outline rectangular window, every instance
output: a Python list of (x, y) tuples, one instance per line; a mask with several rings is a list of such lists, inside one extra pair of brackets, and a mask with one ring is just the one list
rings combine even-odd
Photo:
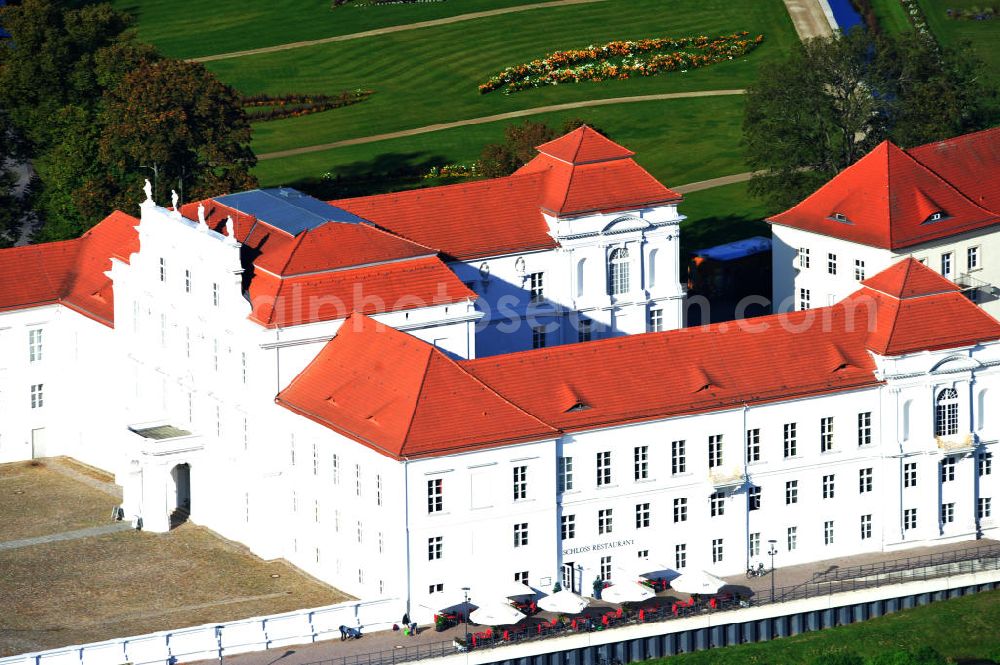
[(797, 452), (797, 423), (786, 423), (784, 426), (784, 457), (788, 458), (796, 456)]
[(559, 492), (569, 491), (573, 489), (573, 457), (562, 457), (557, 460), (557, 487)]
[(834, 543), (834, 521), (824, 521), (824, 545), (830, 545)]
[(523, 584), (527, 585), (529, 577), (529, 571), (514, 572), (514, 581)]
[(376, 505), (381, 507), (382, 503), (382, 483), (380, 474), (376, 474)]
[(953, 254), (949, 252), (941, 255), (941, 275), (950, 279), (952, 275), (953, 263)]
[(865, 260), (856, 259), (854, 263), (855, 263), (855, 277), (856, 281), (863, 281), (865, 278)]
[(718, 467), (722, 465), (723, 459), (722, 451), (723, 435), (720, 434), (716, 435), (710, 435), (708, 443), (708, 464), (710, 469)]
[(648, 319), (648, 332), (660, 332), (664, 330), (664, 313), (662, 308), (649, 309)]
[(335, 453), (332, 456), (332, 481), (334, 485), (339, 485), (340, 477), (340, 472), (339, 455)]
[(758, 486), (751, 486), (748, 491), (748, 510), (751, 511), (759, 510), (761, 506), (761, 488)]
[(159, 259), (159, 278), (161, 282), (166, 282), (166, 263), (165, 258), (161, 257)]
[(596, 477), (597, 486), (602, 486), (609, 485), (612, 479), (611, 470), (611, 452), (608, 451), (604, 452), (600, 452), (596, 454), (596, 471), (597, 479)]
[(634, 479), (637, 481), (649, 479), (648, 450), (648, 446), (636, 446), (634, 449)]
[(992, 460), (993, 452), (981, 452), (977, 457), (977, 475), (981, 477), (992, 474)]
[(431, 594), (436, 593), (443, 592), (444, 588), (444, 583), (438, 583), (436, 584), (430, 584), (428, 587), (428, 593)]
[(602, 509), (598, 511), (598, 533), (600, 534), (611, 533), (613, 529), (613, 509)]
[(860, 523), (861, 539), (864, 540), (870, 539), (872, 535), (872, 514), (867, 514), (860, 517)]
[(904, 488), (915, 487), (917, 484), (917, 465), (915, 461), (911, 463), (904, 463), (903, 470), (903, 480)]
[(314, 523), (320, 523), (320, 505), (318, 499), (314, 499)]
[(787, 528), (787, 551), (793, 551), (797, 549), (797, 526), (792, 526)]
[(513, 497), (515, 501), (522, 500), (527, 498), (527, 466), (518, 466), (513, 468)]
[(981, 520), (991, 517), (991, 497), (979, 497), (977, 507), (977, 519)]
[(953, 523), (955, 518), (954, 516), (955, 510), (955, 503), (943, 503), (940, 508), (941, 512), (940, 521), (944, 524)]
[(796, 480), (786, 482), (786, 505), (797, 504), (798, 502), (798, 481)]
[(42, 408), (44, 405), (44, 384), (34, 384), (30, 386), (30, 403), (32, 409)]
[(359, 520), (356, 524), (356, 535), (358, 544), (363, 544), (363, 523)]
[(528, 542), (528, 523), (519, 523), (514, 525), (514, 548), (527, 546)]
[(836, 254), (832, 253), (828, 253), (828, 273), (831, 275), (837, 275), (837, 258)]
[(864, 446), (872, 444), (872, 427), (871, 412), (862, 412), (858, 414), (858, 446)]
[(687, 521), (688, 509), (688, 502), (687, 498), (675, 498), (673, 502), (673, 509), (674, 521), (675, 523)]
[(602, 556), (600, 560), (600, 575), (602, 580), (606, 582), (610, 582), (612, 578), (611, 555), (606, 556)]
[(859, 470), (859, 493), (865, 493), (872, 492), (873, 488), (873, 468), (863, 468)]
[(821, 447), (821, 452), (830, 452), (833, 448), (833, 417), (823, 417), (821, 420), (820, 439)]
[(756, 557), (760, 555), (760, 532), (749, 533), (749, 557)]
[(806, 310), (810, 309), (811, 305), (811, 294), (809, 289), (803, 288), (799, 288), (799, 303), (798, 310)]
[(967, 249), (967, 270), (972, 271), (980, 268), (980, 247), (971, 247)]
[(823, 499), (829, 499), (834, 498), (835, 492), (835, 476), (831, 474), (829, 475), (824, 475), (822, 481), (823, 495)]
[(807, 248), (798, 248), (798, 260), (799, 268), (804, 269), (808, 269), (810, 266), (810, 250)]
[(443, 512), (443, 479), (433, 479), (427, 481), (428, 495), (428, 513)]
[(721, 563), (724, 557), (723, 540), (724, 539), (721, 538), (712, 540), (712, 559), (713, 563)]
[(642, 503), (636, 505), (636, 528), (648, 528), (651, 522), (650, 515), (650, 503)]
[(443, 536), (436, 536), (428, 538), (428, 560), (438, 560), (442, 558), (443, 554)]
[(360, 497), (362, 491), (361, 472), (361, 468), (360, 464), (355, 464), (355, 484), (356, 496)]
[(679, 570), (685, 568), (687, 559), (686, 544), (677, 544), (675, 547), (675, 568)]
[(903, 526), (904, 530), (911, 530), (916, 528), (917, 522), (917, 508), (904, 509), (904, 521)]
[(213, 342), (213, 367), (214, 371), (219, 371), (219, 342), (216, 338)]
[(29, 341), (29, 362), (38, 362), (42, 360), (43, 354), (43, 329), (33, 329), (28, 331)]
[(681, 474), (686, 472), (686, 443), (684, 440), (672, 441), (671, 448), (671, 469), (673, 475)]
[(192, 290), (192, 275), (190, 270), (186, 268), (185, 273), (185, 292), (190, 294)]
[(243, 385), (247, 385), (247, 356), (246, 352), (241, 352), (241, 381)]
[(713, 517), (724, 515), (725, 507), (725, 494), (722, 492), (716, 492), (710, 495), (710, 515)]
[(319, 475), (319, 459), (318, 444), (315, 442), (313, 442), (312, 447), (313, 473), (314, 477)]
[(755, 428), (746, 430), (747, 462), (750, 463), (760, 461), (760, 428)]
[(535, 349), (546, 348), (546, 332), (544, 326), (536, 326), (532, 328), (532, 348)]
[(561, 536), (564, 541), (575, 537), (575, 515), (563, 515), (561, 518)]
[(536, 273), (531, 273), (528, 277), (530, 292), (530, 302), (537, 303), (544, 301), (544, 288), (543, 273), (538, 272)]
[(218, 283), (212, 283), (212, 296), (213, 306), (218, 307), (220, 303), (220, 296), (219, 287)]
[(955, 481), (956, 458), (952, 457), (946, 457), (941, 461), (940, 468), (940, 479), (942, 483), (946, 482)]
[(580, 319), (578, 327), (578, 342), (587, 342), (592, 340), (592, 321), (588, 319)]

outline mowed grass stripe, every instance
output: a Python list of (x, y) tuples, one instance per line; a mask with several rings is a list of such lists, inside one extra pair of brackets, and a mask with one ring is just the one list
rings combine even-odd
[(187, 0), (181, 8), (176, 0), (112, 0), (113, 6), (136, 16), (139, 39), (156, 45), (165, 55), (178, 58), (189, 58), (348, 34), (380, 28), (448, 17), (464, 13), (533, 4), (540, 0), (450, 0), (446, 2), (409, 4), (378, 7), (345, 7), (331, 9), (329, 0), (273, 0), (248, 2), (244, 0)]
[[(259, 154), (483, 116), (536, 107), (592, 99), (701, 90), (742, 88), (754, 78), (758, 67), (781, 56), (797, 39), (781, 0), (676, 0), (667, 13), (659, 0), (611, 0), (601, 3), (545, 10), (527, 15), (502, 16), (456, 25), (393, 34), (383, 38), (323, 45), (318, 47), (210, 63), (213, 70), (244, 93), (330, 92), (361, 87), (376, 90), (372, 98), (364, 103), (324, 113), (255, 125), (254, 150)], [(744, 29), (766, 35), (766, 42), (746, 58), (684, 73), (677, 72), (656, 77), (548, 87), (507, 96), (498, 93), (479, 95), (477, 84), (506, 66), (532, 60), (556, 49), (577, 47), (613, 40), (663, 35), (718, 34)]]

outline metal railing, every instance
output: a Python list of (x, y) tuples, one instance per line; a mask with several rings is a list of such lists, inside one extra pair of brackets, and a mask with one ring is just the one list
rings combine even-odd
[[(638, 609), (628, 609), (622, 618), (611, 621), (609, 626), (602, 625), (599, 620), (592, 622), (592, 630), (612, 630), (621, 626), (661, 622), (703, 614), (736, 611), (748, 606), (757, 607), (815, 597), (990, 570), (1000, 570), (1000, 544), (970, 548), (945, 553), (910, 557), (826, 571), (801, 584), (776, 588), (773, 602), (768, 591), (761, 591), (749, 600), (734, 598), (713, 608), (705, 604), (683, 608), (675, 615), (669, 606), (663, 606), (663, 611), (647, 614), (641, 620)], [(457, 647), (454, 640), (449, 640), (312, 662), (305, 665), (385, 665), (450, 655), (467, 650), (469, 646)], [(565, 628), (558, 628), (510, 641), (497, 639), (470, 650), (502, 647), (506, 645), (548, 639), (573, 633)], [(503, 634), (502, 629), (493, 633)]]

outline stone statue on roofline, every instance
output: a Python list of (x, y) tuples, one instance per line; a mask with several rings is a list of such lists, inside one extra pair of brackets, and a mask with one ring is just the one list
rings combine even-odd
[(143, 191), (144, 191), (146, 197), (145, 201), (151, 203), (153, 202), (152, 195), (152, 186), (149, 179), (147, 177), (144, 181)]
[(201, 230), (208, 230), (207, 223), (205, 216), (205, 208), (203, 203), (199, 203), (197, 210), (198, 221), (201, 228)]
[(231, 215), (227, 217), (225, 225), (226, 231), (228, 238), (229, 242), (235, 244), (237, 241), (235, 235), (234, 221)]
[(174, 211), (178, 211), (179, 197), (175, 189), (171, 189), (171, 197), (172, 207)]

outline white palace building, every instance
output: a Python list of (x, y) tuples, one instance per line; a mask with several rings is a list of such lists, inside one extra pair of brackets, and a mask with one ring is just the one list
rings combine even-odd
[(558, 582), (589, 595), (595, 578), (619, 580), (641, 565), (734, 574), (761, 560), (773, 538), (783, 565), (980, 537), (997, 529), (991, 500), (1000, 493), (992, 457), (1000, 431), (1000, 323), (964, 296), (960, 286), (911, 259), (888, 261), (827, 307), (683, 329), (678, 239), (680, 198), (632, 161), (632, 153), (585, 127), (540, 147), (538, 158), (508, 178), (325, 203), (288, 189), (256, 190), (166, 209), (146, 196), (137, 219), (117, 211), (79, 239), (0, 251), (0, 461), (65, 454), (112, 472), (124, 489), (123, 513), (152, 532), (169, 530), (172, 517), (187, 516), (267, 558), (282, 558), (357, 597), (405, 597), (416, 617), (430, 593), (516, 578), (546, 593)]

